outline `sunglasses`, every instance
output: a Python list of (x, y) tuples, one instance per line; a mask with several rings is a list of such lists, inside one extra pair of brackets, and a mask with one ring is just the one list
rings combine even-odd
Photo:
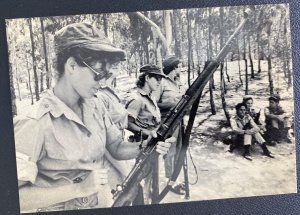
[(162, 76), (157, 75), (154, 75), (150, 77), (154, 77), (157, 81), (161, 81), (162, 80)]
[(96, 70), (100, 70), (98, 71), (97, 71), (90, 66), (83, 60), (81, 60), (84, 65), (88, 68), (95, 74), (94, 79), (96, 81), (100, 81), (102, 79), (109, 79), (112, 75), (112, 73), (107, 72), (102, 69), (102, 68)]
[(112, 75), (112, 73), (110, 73), (106, 70), (106, 66), (108, 61), (107, 59), (103, 59), (101, 62), (101, 68), (97, 69), (91, 67), (87, 62), (87, 61), (90, 62), (93, 58), (90, 56), (86, 58), (83, 58), (79, 52), (76, 56), (76, 57), (80, 62), (80, 63), (88, 68), (95, 74), (94, 79), (94, 80), (98, 82), (99, 81), (103, 79), (109, 79)]

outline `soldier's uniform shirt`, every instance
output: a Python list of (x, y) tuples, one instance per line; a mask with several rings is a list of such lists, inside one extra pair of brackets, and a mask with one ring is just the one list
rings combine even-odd
[[(266, 107), (264, 111), (265, 115), (265, 119), (266, 127), (265, 137), (269, 142), (276, 141), (292, 141), (290, 140), (289, 131), (290, 126), (291, 128), (290, 115), (280, 106), (276, 107), (278, 108), (274, 108)], [(276, 119), (268, 117), (269, 114), (271, 114), (279, 116), (283, 121), (280, 121)]]
[[(266, 120), (266, 125), (278, 128), (284, 128), (289, 127), (289, 116), (290, 116), (281, 106), (277, 106), (279, 107), (275, 109), (271, 109), (270, 107), (266, 107), (264, 111), (266, 117), (265, 122)], [(284, 120), (284, 122), (279, 122), (278, 120), (269, 118), (267, 115), (268, 115), (271, 114), (281, 116)]]
[[(108, 111), (113, 122), (118, 128), (122, 134), (123, 140), (124, 138), (124, 129), (128, 127), (128, 113), (126, 109), (125, 108), (125, 104), (122, 104), (122, 100), (121, 99), (110, 87), (106, 86), (102, 86), (97, 93), (96, 96), (100, 101), (104, 103), (104, 105)], [(109, 167), (112, 171), (114, 169), (110, 167), (114, 167), (117, 171), (114, 174), (118, 176), (116, 181), (115, 182), (115, 186), (113, 187), (114, 189), (117, 184), (121, 184), (124, 179), (128, 174), (130, 171), (131, 161), (126, 160), (117, 160), (107, 151), (106, 150), (105, 155), (106, 157), (110, 163)]]
[(136, 93), (132, 94), (127, 105), (127, 110), (130, 116), (134, 118), (136, 122), (136, 124), (140, 126), (141, 127), (148, 129), (154, 129), (159, 125), (161, 121), (161, 117), (160, 112), (155, 99), (152, 95), (150, 96), (144, 91), (142, 89), (138, 88)]
[(126, 109), (125, 108), (125, 104), (123, 104), (121, 99), (110, 87), (106, 86), (105, 87), (101, 87), (96, 96), (104, 102), (104, 104), (108, 111), (114, 124), (122, 131), (126, 128), (128, 127), (128, 113)]
[[(137, 125), (148, 130), (153, 130), (157, 128), (161, 121), (161, 119), (160, 112), (155, 99), (153, 96), (149, 96), (146, 92), (139, 88), (138, 87), (137, 92), (133, 93), (132, 94), (127, 105), (127, 110), (129, 114), (129, 116), (133, 117), (135, 120), (136, 125)], [(152, 175), (153, 177), (152, 171), (144, 180), (144, 186), (143, 190), (144, 202), (145, 204), (149, 204), (151, 197), (151, 193), (152, 191), (150, 187), (152, 186)]]
[(249, 114), (253, 119), (256, 124), (259, 124), (260, 122), (259, 117), (260, 119), (260, 110), (258, 111), (254, 108), (249, 109), (251, 110), (247, 110), (247, 114)]
[[(244, 143), (244, 145), (251, 145), (252, 137), (253, 135), (256, 140), (257, 142), (261, 144), (265, 142), (265, 141), (259, 132), (260, 130), (252, 118), (249, 114), (247, 114), (242, 118), (240, 118), (240, 117), (236, 115), (231, 118), (230, 121), (231, 127), (234, 133), (238, 135), (243, 135)], [(244, 128), (249, 122), (250, 127), (251, 128), (246, 130), (256, 131), (256, 133), (254, 135), (244, 134), (245, 130)]]
[[(97, 167), (102, 169), (105, 165), (105, 161), (103, 156), (106, 150), (106, 145), (118, 142), (122, 142), (121, 134), (118, 128), (113, 124), (105, 107), (94, 99), (89, 99), (82, 102), (82, 120), (64, 103), (54, 95), (51, 89), (44, 98), (39, 102), (34, 111), (24, 117), (15, 117), (14, 122), (16, 153), (19, 187), (24, 184), (31, 183), (39, 187), (54, 187), (79, 182), (87, 177), (90, 171)], [(80, 198), (57, 204), (50, 207), (59, 210), (93, 207), (97, 205), (96, 193), (86, 198)]]
[[(169, 78), (169, 77), (162, 78), (162, 80), (159, 89), (153, 92), (153, 94), (156, 98), (157, 103), (165, 103), (170, 102), (171, 98), (176, 104), (181, 98), (184, 92), (182, 92), (183, 90), (179, 88), (178, 83), (177, 83)], [(174, 170), (175, 164), (176, 159), (177, 161), (178, 153), (176, 154), (181, 148), (182, 142), (182, 138), (181, 125), (179, 125), (176, 129), (172, 135), (173, 136), (177, 139), (177, 143), (176, 144), (172, 144), (164, 160), (165, 166), (165, 175), (167, 178), (171, 178), (171, 176)], [(160, 108), (161, 116), (163, 121), (173, 107), (168, 107), (170, 108)]]
[[(164, 103), (170, 101), (170, 99), (178, 100), (179, 101), (183, 94), (180, 89), (176, 82), (172, 81), (170, 78), (166, 77), (167, 78), (162, 78), (161, 85), (160, 83), (160, 88), (156, 90), (152, 93), (158, 103)], [(162, 115), (163, 116), (167, 114), (170, 110), (170, 109), (174, 107), (170, 107), (170, 108), (160, 110)]]

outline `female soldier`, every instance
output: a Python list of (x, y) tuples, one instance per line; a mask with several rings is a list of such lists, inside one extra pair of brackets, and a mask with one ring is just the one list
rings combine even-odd
[(156, 102), (156, 99), (152, 96), (152, 92), (158, 88), (159, 88), (163, 76), (165, 75), (162, 73), (160, 68), (154, 65), (146, 65), (140, 68), (141, 75), (138, 77), (137, 85), (138, 90), (137, 93), (133, 94), (131, 99), (127, 105), (127, 110), (129, 114), (129, 118), (128, 129), (134, 133), (137, 139), (138, 138), (137, 134), (144, 136), (144, 139), (151, 135), (152, 131), (156, 129), (159, 124), (160, 124), (161, 120), (160, 112)]
[[(132, 98), (127, 105), (127, 110), (129, 114), (129, 118), (128, 129), (134, 133), (134, 140), (137, 141), (144, 140), (154, 132), (157, 128), (161, 121), (160, 112), (155, 99), (151, 94), (155, 89), (159, 88), (162, 77), (164, 76), (160, 68), (154, 65), (146, 65), (140, 68), (141, 74), (138, 79), (137, 84), (138, 91), (132, 95)], [(145, 178), (144, 195), (145, 204), (149, 204), (152, 199), (151, 195), (152, 193), (150, 187), (152, 182), (150, 173), (149, 178)], [(155, 168), (157, 167), (157, 161), (152, 161), (152, 167)], [(153, 183), (152, 188), (157, 190), (158, 184)], [(153, 177), (157, 177), (154, 174)]]
[[(125, 108), (125, 104), (123, 104), (121, 99), (116, 92), (114, 84), (118, 73), (119, 73), (119, 59), (115, 59), (110, 72), (110, 77), (105, 80), (103, 79), (100, 84), (101, 86), (99, 90), (96, 95), (99, 100), (104, 103), (104, 107), (105, 106), (109, 113), (113, 123), (115, 124), (122, 134), (122, 137), (124, 137), (124, 131), (128, 126), (128, 114)], [(111, 178), (116, 178), (116, 181), (110, 180), (110, 184), (112, 185), (112, 188), (115, 188), (117, 184), (120, 184), (128, 174), (130, 170), (130, 163), (127, 161), (122, 161), (114, 159), (108, 151), (106, 150), (105, 155), (108, 161), (108, 165), (113, 167), (110, 172), (116, 176)]]
[(128, 113), (125, 107), (125, 104), (118, 94), (116, 89), (114, 85), (116, 78), (119, 72), (119, 64), (120, 64), (118, 59), (115, 59), (116, 63), (112, 64), (112, 67), (110, 71), (111, 76), (100, 84), (101, 86), (99, 90), (96, 95), (99, 99), (104, 102), (104, 104), (110, 114), (111, 118), (115, 125), (119, 128), (122, 133), (124, 132), (124, 129), (128, 127)]
[[(162, 117), (162, 122), (168, 114), (171, 110), (171, 109), (175, 107), (181, 98), (183, 93), (180, 88), (179, 83), (180, 85), (180, 70), (178, 66), (181, 61), (175, 56), (168, 56), (163, 62), (163, 71), (166, 76), (162, 81), (160, 88), (154, 92), (156, 99), (157, 97), (158, 106), (160, 109)], [(182, 136), (181, 125), (179, 125), (175, 131), (173, 135), (177, 140), (177, 144), (173, 144), (170, 149), (167, 155), (164, 156), (165, 168), (165, 178), (170, 179), (174, 170), (176, 159), (176, 152), (180, 150), (182, 142)], [(183, 183), (175, 183), (172, 188), (171, 191), (177, 194), (183, 195), (184, 185)]]
[[(57, 62), (58, 80), (56, 85), (41, 101), (34, 112), (24, 117), (15, 120), (15, 138), (19, 188), (20, 206), (22, 211), (40, 208), (42, 210), (66, 210), (109, 206), (110, 190), (107, 186), (107, 170), (104, 165), (104, 153), (107, 149), (116, 159), (134, 159), (139, 152), (139, 144), (124, 144), (120, 132), (112, 122), (106, 109), (101, 103), (96, 101), (93, 96), (99, 89), (99, 80), (106, 78), (115, 58), (125, 59), (125, 52), (113, 46), (107, 38), (91, 25), (82, 23), (76, 23), (67, 26), (58, 31), (55, 36), (55, 43), (57, 54)], [(166, 141), (158, 143), (157, 152), (166, 153), (170, 144)]]
[(243, 102), (246, 106), (246, 111), (247, 111), (246, 113), (250, 115), (253, 119), (254, 121), (257, 125), (261, 125), (260, 121), (259, 117), (260, 119), (260, 108), (258, 112), (253, 106), (253, 98), (251, 96), (247, 95), (248, 96), (244, 96), (243, 99), (242, 104)]

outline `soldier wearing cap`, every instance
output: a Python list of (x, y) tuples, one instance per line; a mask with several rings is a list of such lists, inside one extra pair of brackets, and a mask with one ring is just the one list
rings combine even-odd
[[(111, 76), (105, 80), (104, 79), (99, 82), (101, 86), (95, 96), (99, 99), (100, 102), (103, 102), (111, 117), (113, 123), (115, 124), (122, 134), (123, 140), (124, 138), (125, 130), (128, 126), (128, 113), (125, 107), (125, 103), (118, 93), (118, 91), (115, 86), (115, 81), (117, 76), (120, 71), (120, 64), (121, 63), (117, 62), (113, 64), (112, 63), (112, 67), (110, 71)], [(111, 165), (117, 170), (118, 178), (119, 180), (113, 184), (120, 184), (129, 173), (131, 164), (127, 161), (114, 159), (108, 151), (106, 150), (105, 155)]]
[(181, 92), (180, 87), (180, 68), (178, 68), (180, 61), (176, 56), (168, 56), (163, 62), (163, 71), (166, 76), (163, 79), (161, 85), (154, 93), (155, 96), (157, 100), (158, 105), (161, 111), (162, 117), (165, 117), (173, 107), (177, 104), (184, 92)]
[[(163, 71), (166, 76), (163, 79), (160, 87), (153, 93), (157, 99), (158, 106), (160, 110), (162, 117), (162, 122), (171, 110), (178, 103), (182, 96), (184, 92), (180, 88), (180, 75), (181, 71), (179, 67), (180, 61), (175, 55), (171, 55), (166, 57), (162, 64), (163, 64)], [(173, 144), (170, 149), (168, 153), (164, 158), (165, 166), (165, 175), (166, 179), (170, 179), (173, 172), (176, 160), (176, 154), (180, 149), (182, 143), (181, 126), (180, 124), (173, 134), (173, 135), (177, 140), (177, 145)], [(173, 188), (172, 186), (171, 191), (177, 194), (183, 195), (184, 185), (183, 183), (174, 183)]]
[(252, 97), (253, 96), (247, 95), (243, 97), (243, 99), (242, 104), (243, 102), (246, 106), (246, 113), (253, 118), (254, 121), (260, 129), (260, 133), (263, 135), (266, 130), (265, 125), (265, 123), (262, 123), (260, 120), (261, 113), (261, 109), (260, 109), (253, 107), (253, 103), (254, 101)]
[(260, 119), (260, 110), (261, 109), (257, 110), (253, 107), (253, 100), (252, 96), (248, 95), (244, 96), (243, 99), (242, 104), (243, 102), (246, 106), (247, 115), (248, 114), (252, 117), (254, 121), (257, 125), (261, 125), (260, 121), (259, 117)]
[[(137, 85), (137, 92), (132, 95), (127, 105), (127, 110), (129, 114), (129, 118), (128, 129), (134, 133), (133, 139), (136, 141), (144, 140), (151, 136), (151, 133), (155, 131), (161, 122), (161, 118), (160, 111), (157, 105), (155, 97), (153, 97), (152, 93), (155, 89), (159, 88), (162, 78), (164, 75), (159, 67), (155, 65), (145, 65), (140, 68), (140, 74), (138, 78)], [(156, 190), (159, 185), (152, 182), (152, 177), (157, 177), (150, 173), (146, 179), (143, 191), (144, 201), (145, 204), (150, 204), (152, 200), (152, 191), (151, 186)], [(153, 170), (156, 166), (158, 161), (150, 161)]]
[(156, 129), (161, 122), (161, 118), (160, 111), (157, 105), (156, 98), (152, 94), (152, 92), (160, 87), (161, 81), (164, 75), (159, 67), (155, 65), (145, 65), (140, 68), (140, 74), (138, 78), (137, 85), (137, 92), (132, 95), (127, 105), (127, 110), (129, 114), (129, 120), (128, 129), (132, 131), (136, 134), (141, 132), (145, 139), (151, 134), (151, 131)]
[(230, 118), (230, 122), (232, 130), (235, 135), (235, 144), (243, 145), (244, 147), (244, 151), (243, 155), (246, 159), (251, 160), (252, 160), (252, 158), (250, 152), (250, 148), (252, 141), (253, 138), (258, 142), (263, 150), (263, 155), (267, 156), (271, 158), (275, 158), (272, 154), (268, 149), (266, 145), (266, 142), (259, 132), (260, 130), (252, 118), (249, 114), (247, 114), (246, 106), (244, 103), (240, 103), (235, 106), (236, 111), (236, 115)]
[[(124, 143), (119, 129), (113, 123), (105, 107), (95, 99), (94, 95), (100, 87), (99, 80), (110, 77), (109, 72), (113, 63), (125, 59), (125, 52), (117, 48), (92, 25), (84, 23), (76, 23), (67, 26), (58, 31), (55, 36), (55, 44), (57, 53), (57, 65), (58, 79), (56, 85), (45, 96), (30, 114), (15, 118), (14, 124), (20, 205), (21, 212), (32, 210), (46, 211), (57, 210), (69, 210), (99, 207), (107, 207), (111, 205), (112, 198), (108, 184), (108, 172), (104, 154), (107, 149), (116, 159), (134, 159), (139, 154), (139, 143)], [(159, 142), (156, 150), (160, 153), (166, 154), (171, 143), (167, 142)]]
[(269, 106), (265, 108), (264, 112), (265, 114), (266, 132), (265, 136), (268, 141), (272, 145), (276, 145), (276, 143), (283, 141), (291, 144), (291, 140), (288, 131), (290, 127), (289, 118), (290, 118), (290, 114), (289, 114), (281, 107), (279, 103), (280, 101), (280, 96), (278, 95), (271, 95), (269, 98)]

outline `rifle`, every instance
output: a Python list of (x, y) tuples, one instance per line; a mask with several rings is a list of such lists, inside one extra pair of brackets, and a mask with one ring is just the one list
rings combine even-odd
[[(151, 165), (148, 165), (149, 161), (158, 157), (158, 153), (155, 151), (158, 141), (164, 141), (173, 134), (175, 128), (177, 127), (184, 116), (197, 99), (200, 99), (200, 96), (205, 86), (226, 56), (230, 49), (231, 45), (235, 38), (237, 36), (248, 20), (251, 14), (253, 9), (248, 8), (244, 13), (244, 18), (232, 35), (229, 38), (225, 45), (214, 60), (210, 61), (194, 82), (182, 97), (178, 103), (169, 114), (164, 122), (160, 126), (157, 131), (157, 138), (151, 138), (146, 147), (142, 149), (139, 155), (137, 156), (135, 165), (130, 172), (121, 185), (117, 185), (116, 189), (113, 193), (114, 202), (112, 207), (129, 206), (134, 200), (139, 188), (140, 181), (147, 176), (151, 169)], [(175, 181), (173, 180), (168, 182), (168, 187)], [(156, 203), (158, 203), (163, 198), (161, 195)], [(171, 178), (174, 178), (175, 170)], [(165, 195), (167, 191), (163, 190), (164, 194)]]

